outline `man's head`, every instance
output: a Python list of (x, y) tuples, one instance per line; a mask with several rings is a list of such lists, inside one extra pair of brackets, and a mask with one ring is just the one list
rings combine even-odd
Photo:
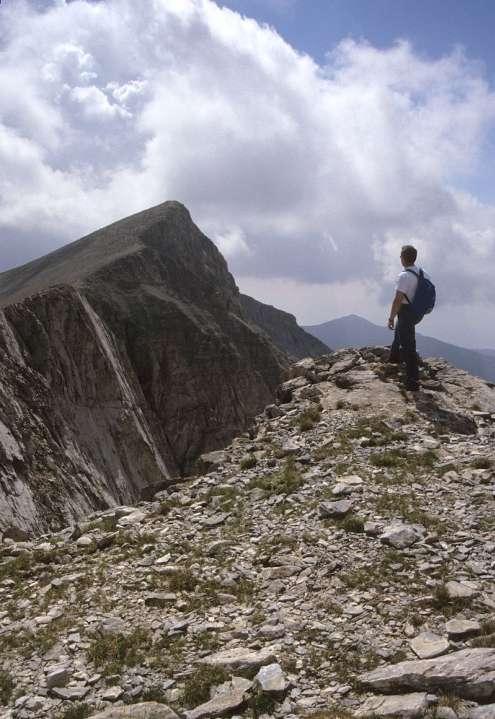
[(417, 250), (411, 245), (404, 245), (401, 250), (401, 261), (403, 266), (406, 267), (413, 265), (415, 263), (417, 256)]

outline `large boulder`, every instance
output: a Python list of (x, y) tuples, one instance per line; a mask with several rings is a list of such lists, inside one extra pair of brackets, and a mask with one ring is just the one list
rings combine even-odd
[(487, 648), (470, 648), (432, 659), (413, 661), (407, 661), (383, 667), (361, 675), (359, 679), (362, 686), (379, 692), (422, 691), (435, 691), (449, 692), (461, 697), (478, 701), (487, 701), (495, 697), (495, 649)]
[(154, 702), (144, 702), (132, 705), (115, 707), (110, 707), (92, 716), (91, 719), (179, 719), (178, 715), (166, 705)]

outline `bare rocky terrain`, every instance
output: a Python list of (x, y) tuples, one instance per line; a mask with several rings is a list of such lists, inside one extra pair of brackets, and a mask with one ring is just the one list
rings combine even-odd
[[(0, 534), (17, 538), (60, 528), (92, 511), (135, 501), (152, 494), (189, 470), (199, 454), (224, 445), (245, 428), (270, 400), (289, 362), (287, 354), (243, 309), (235, 282), (216, 246), (195, 226), (186, 208), (175, 202), (167, 202), (106, 227), (33, 262), (0, 275)], [(281, 321), (298, 357), (326, 347), (305, 333), (287, 313), (280, 313)], [(251, 299), (250, 307), (265, 307)], [(278, 312), (271, 307), (272, 322)]]
[(495, 716), (495, 470), (495, 388), (437, 359), (422, 364), (422, 392), (412, 395), (401, 390), (397, 367), (386, 364), (384, 348), (340, 351), (293, 365), (271, 404), (224, 449), (204, 454), (194, 475), (137, 504), (98, 511), (60, 531), (23, 542), (6, 537), (0, 546), (0, 715), (1, 719), (80, 719), (86, 717), (152, 719), (234, 717), (437, 717), (441, 719), (488, 719)]

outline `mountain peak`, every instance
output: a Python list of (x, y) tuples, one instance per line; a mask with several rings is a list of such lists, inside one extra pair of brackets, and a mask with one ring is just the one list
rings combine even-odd
[(190, 241), (195, 234), (210, 242), (195, 226), (186, 207), (177, 201), (167, 201), (114, 222), (29, 263), (0, 274), (0, 306), (12, 303), (53, 286), (62, 285), (80, 286), (90, 277), (97, 274), (105, 267), (116, 263), (127, 256), (141, 252), (147, 246), (153, 246), (166, 252), (168, 244), (184, 240)]

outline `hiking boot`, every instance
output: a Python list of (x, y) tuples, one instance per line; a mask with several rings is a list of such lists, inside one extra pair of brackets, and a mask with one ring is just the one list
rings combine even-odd
[(420, 386), (419, 383), (410, 382), (406, 382), (405, 386), (405, 390), (407, 391), (416, 392), (420, 390)]

